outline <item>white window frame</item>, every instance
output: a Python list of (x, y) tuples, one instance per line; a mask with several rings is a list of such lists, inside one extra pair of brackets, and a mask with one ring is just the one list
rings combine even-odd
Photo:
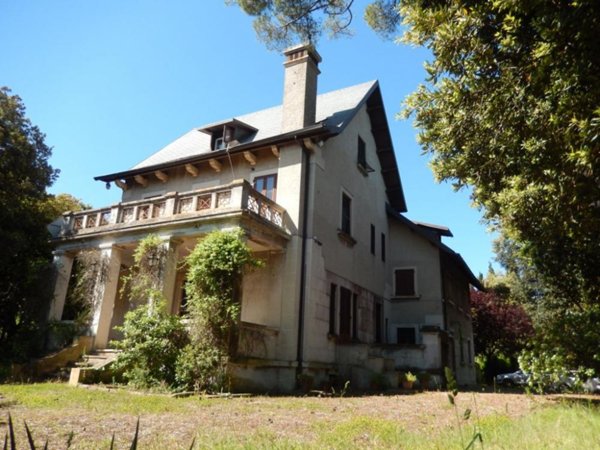
[[(416, 266), (397, 266), (399, 267), (394, 267), (393, 272), (393, 298), (420, 298), (418, 280), (418, 270)], [(414, 294), (412, 295), (396, 295), (397, 290), (396, 281), (396, 270), (413, 270)]]

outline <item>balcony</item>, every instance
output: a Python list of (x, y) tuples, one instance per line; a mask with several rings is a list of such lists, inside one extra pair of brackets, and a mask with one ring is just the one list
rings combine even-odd
[(53, 238), (58, 239), (67, 239), (95, 235), (101, 233), (123, 231), (149, 227), (156, 227), (194, 222), (199, 219), (225, 217), (233, 215), (247, 214), (286, 235), (289, 234), (285, 209), (258, 192), (245, 180), (238, 180), (227, 185), (185, 192), (172, 192), (160, 197), (120, 203), (111, 207), (65, 213), (60, 228)]

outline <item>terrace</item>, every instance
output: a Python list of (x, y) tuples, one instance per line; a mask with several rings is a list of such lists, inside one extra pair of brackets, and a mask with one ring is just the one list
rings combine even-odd
[(238, 180), (228, 184), (215, 187), (184, 192), (171, 192), (163, 196), (121, 203), (107, 207), (63, 214), (63, 219), (53, 237), (57, 240), (65, 240), (107, 233), (116, 233), (165, 226), (173, 226), (197, 223), (200, 219), (216, 219), (245, 214), (284, 235), (289, 235), (289, 226), (285, 209), (255, 190), (247, 180)]

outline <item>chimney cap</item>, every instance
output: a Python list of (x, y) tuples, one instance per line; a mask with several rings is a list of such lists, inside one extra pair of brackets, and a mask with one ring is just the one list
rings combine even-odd
[(316, 64), (320, 63), (323, 60), (313, 45), (309, 43), (303, 43), (288, 48), (283, 51), (283, 53), (286, 57), (286, 62), (293, 61), (300, 58), (304, 56), (309, 56), (313, 61)]

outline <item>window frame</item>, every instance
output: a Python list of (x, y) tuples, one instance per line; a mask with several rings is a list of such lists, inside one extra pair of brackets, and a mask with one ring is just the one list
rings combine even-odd
[[(259, 174), (255, 174), (252, 178), (252, 186), (254, 190), (258, 192), (262, 195), (274, 202), (276, 202), (277, 194), (278, 172), (268, 172), (270, 173)], [(265, 193), (257, 190), (255, 186), (257, 180), (262, 179), (266, 188), (266, 180), (271, 177), (275, 178), (274, 179), (273, 190), (273, 198), (268, 197), (266, 194), (266, 189), (264, 189)]]
[[(352, 236), (353, 225), (353, 197), (349, 192), (342, 188), (340, 194), (340, 216), (339, 214), (340, 223), (339, 221), (340, 226), (339, 231), (340, 231), (348, 236)], [(349, 208), (347, 221), (348, 223), (348, 228), (346, 231), (345, 226), (344, 205), (344, 200), (345, 196), (349, 202)]]
[(375, 225), (371, 223), (370, 226), (370, 251), (372, 255), (376, 255), (376, 232)]
[(337, 323), (336, 319), (337, 309), (337, 297), (338, 287), (336, 283), (330, 283), (330, 291), (329, 296), (330, 300), (329, 305), (329, 330), (328, 332), (331, 337), (337, 335)]
[[(393, 297), (401, 299), (416, 299), (420, 298), (418, 282), (418, 274), (417, 267), (413, 266), (399, 266), (393, 268)], [(407, 294), (401, 295), (398, 294), (397, 277), (396, 272), (402, 270), (413, 270), (413, 293), (408, 295)]]
[[(419, 343), (419, 328), (417, 325), (413, 324), (407, 324), (401, 323), (399, 324), (394, 324), (395, 336), (395, 344), (398, 345), (418, 345)], [(410, 343), (402, 343), (398, 342), (398, 330), (400, 329), (412, 329), (414, 332), (414, 342)]]

